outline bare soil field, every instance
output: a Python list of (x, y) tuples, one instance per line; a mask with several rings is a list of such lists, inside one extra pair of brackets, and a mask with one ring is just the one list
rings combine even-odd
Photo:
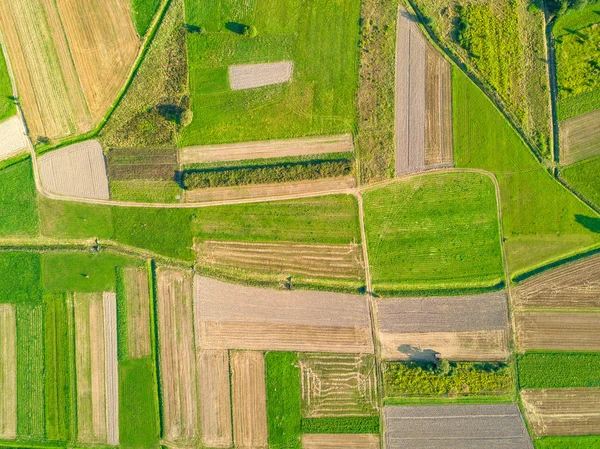
[(512, 291), (512, 297), (515, 307), (521, 309), (549, 308), (556, 309), (573, 309), (589, 307), (600, 307), (600, 253), (593, 256), (570, 263), (530, 278), (518, 284)]
[(305, 449), (379, 449), (380, 445), (378, 435), (364, 434), (304, 434), (302, 437), (302, 447)]
[(356, 179), (352, 176), (345, 176), (341, 177), (329, 178), (315, 180), (269, 184), (261, 184), (231, 187), (221, 187), (190, 190), (184, 190), (185, 202), (200, 202), (221, 201), (241, 199), (271, 198), (298, 195), (308, 195), (326, 193), (340, 192), (352, 189), (356, 186)]
[(23, 125), (19, 116), (15, 116), (1, 122), (0, 123), (0, 160), (7, 158), (21, 151), (26, 151), (27, 142)]
[(284, 276), (295, 274), (317, 277), (364, 280), (364, 266), (362, 249), (361, 245), (354, 244), (342, 245), (333, 245), (286, 243), (260, 243), (217, 241), (203, 241), (198, 246), (198, 263), (202, 265), (239, 268), (239, 269), (278, 273)]
[(267, 433), (266, 391), (264, 358), (263, 353), (252, 351), (236, 351), (231, 353), (231, 372), (233, 403), (234, 447), (242, 449), (255, 449), (268, 448)]
[(236, 65), (229, 66), (229, 79), (231, 90), (240, 90), (288, 82), (292, 77), (294, 66), (293, 62), (289, 61), (282, 61), (282, 62)]
[(231, 398), (229, 360), (228, 350), (198, 350), (197, 355), (198, 389), (200, 405), (199, 413), (201, 429), (201, 441), (204, 446), (214, 448), (228, 448), (232, 446)]
[(137, 55), (140, 43), (132, 21), (129, 0), (106, 0), (100, 1), (86, 0), (57, 0), (56, 2), (74, 63), (94, 122), (102, 118), (112, 104), (127, 78)]
[(84, 443), (107, 443), (106, 383), (105, 336), (104, 326), (103, 297), (102, 293), (77, 293), (74, 300), (75, 318), (75, 323), (77, 414), (77, 429), (78, 441)]
[(369, 353), (373, 351), (367, 303), (365, 297), (343, 294), (322, 292), (273, 290), (237, 285), (197, 276), (194, 285), (196, 330), (200, 338), (199, 344), (204, 349), (304, 350), (309, 351)]
[(197, 163), (232, 161), (258, 159), (277, 158), (345, 152), (354, 152), (352, 134), (342, 134), (344, 135), (324, 136), (278, 140), (246, 142), (227, 144), (185, 147), (180, 150), (180, 161), (182, 165)]
[(112, 149), (106, 155), (108, 176), (111, 181), (120, 180), (137, 180), (141, 179), (158, 180), (166, 180), (170, 181), (174, 180), (176, 171), (178, 166), (177, 151), (174, 149), (145, 149)]
[(517, 344), (521, 350), (554, 350), (577, 351), (600, 351), (600, 313), (534, 312), (515, 313)]
[(594, 156), (600, 154), (600, 124), (600, 109), (592, 112), (576, 117), (567, 120), (560, 123), (560, 161), (562, 165), (568, 165)]
[(528, 390), (521, 391), (523, 406), (529, 422), (535, 434), (539, 436), (564, 435), (582, 435), (597, 434), (600, 430), (600, 389), (590, 388), (574, 388), (572, 389)]
[(17, 366), (16, 353), (17, 349), (16, 342), (16, 315), (14, 305), (8, 304), (0, 304), (0, 398), (0, 439), (4, 439), (8, 440), (17, 438), (17, 381), (16, 377), (17, 371)]
[(390, 449), (410, 449), (415, 448), (442, 449), (450, 447), (454, 449), (534, 449), (517, 404), (491, 404), (489, 405), (453, 405), (431, 406), (404, 406), (386, 407), (384, 412), (385, 420), (385, 448)]
[(377, 386), (375, 360), (372, 356), (350, 355), (337, 355), (307, 354), (299, 354), (303, 410), (303, 417), (310, 417), (369, 416), (377, 414)]
[(150, 326), (150, 302), (148, 280), (148, 273), (145, 268), (139, 268), (129, 267), (124, 270), (125, 289), (127, 302), (127, 333), (128, 355), (132, 358), (140, 358), (150, 355), (151, 351)]
[(105, 352), (106, 405), (107, 435), (107, 443), (116, 447), (119, 443), (119, 400), (118, 395), (119, 391), (118, 374), (117, 337), (117, 326), (116, 293), (103, 293), (104, 328)]
[(65, 147), (42, 156), (38, 159), (40, 170), (40, 179), (46, 190), (61, 195), (86, 198), (109, 199), (109, 188), (104, 157), (101, 145), (98, 141), (90, 140)]
[(191, 275), (180, 271), (159, 269), (157, 275), (159, 343), (164, 435), (166, 441), (181, 444), (194, 442), (198, 435), (198, 407), (195, 347), (193, 323), (193, 300)]

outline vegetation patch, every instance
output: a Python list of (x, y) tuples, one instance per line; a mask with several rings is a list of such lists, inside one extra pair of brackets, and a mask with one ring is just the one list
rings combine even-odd
[(11, 81), (8, 72), (3, 52), (0, 52), (0, 121), (1, 121), (15, 114), (16, 110), (14, 102), (12, 98), (13, 93)]
[(564, 352), (550, 353), (543, 353), (529, 352), (518, 356), (518, 364), (519, 386), (522, 389), (572, 388), (581, 387), (600, 387), (600, 379), (597, 375), (600, 371), (600, 354), (588, 353), (568, 353)]
[(600, 179), (598, 175), (600, 172), (600, 156), (598, 156), (561, 169), (561, 175), (566, 182), (573, 188), (598, 208), (600, 208)]
[(181, 195), (181, 188), (175, 181), (133, 180), (131, 181), (110, 181), (110, 193), (111, 199), (118, 201), (131, 201), (143, 203), (176, 203), (180, 201)]
[(140, 37), (143, 37), (146, 33), (160, 3), (160, 0), (130, 0), (130, 4), (133, 21), (137, 32)]
[(534, 447), (537, 449), (600, 449), (600, 436), (558, 436), (556, 437), (545, 437), (534, 440)]
[(380, 429), (379, 422), (379, 417), (374, 416), (370, 417), (347, 417), (307, 418), (303, 418), (301, 424), (302, 433), (324, 433), (328, 434), (337, 433), (345, 433), (356, 434), (363, 433), (372, 434), (379, 433)]
[(24, 303), (41, 303), (42, 299), (42, 289), (40, 279), (41, 266), (39, 254), (35, 253), (21, 252), (0, 252), (0, 273), (11, 274), (0, 276), (0, 298), (2, 298), (2, 302), (10, 302), (15, 304)]
[(0, 215), (0, 236), (30, 236), (37, 235), (39, 231), (39, 223), (37, 198), (33, 175), (31, 159), (28, 159), (0, 170), (0, 208), (2, 212)]
[(110, 181), (121, 180), (138, 180), (142, 179), (151, 180), (174, 180), (176, 170), (178, 166), (177, 149), (162, 148), (150, 149), (146, 148), (142, 149), (133, 148), (131, 149), (114, 149), (109, 151), (106, 156), (108, 174)]

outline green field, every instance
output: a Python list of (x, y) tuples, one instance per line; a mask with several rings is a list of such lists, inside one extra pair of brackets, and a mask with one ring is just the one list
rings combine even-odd
[(16, 113), (15, 103), (12, 99), (13, 94), (11, 82), (7, 69), (3, 52), (0, 52), (0, 122)]
[(519, 136), (487, 97), (459, 70), (455, 68), (453, 78), (454, 155), (456, 167), (485, 169), (496, 176), (500, 188), (502, 211), (502, 221), (509, 268), (511, 276), (600, 245), (600, 235), (589, 223), (598, 219), (598, 215), (557, 182), (539, 163)]
[(567, 436), (565, 437), (545, 437), (534, 440), (534, 447), (537, 449), (600, 449), (600, 436)]
[[(187, 45), (188, 51), (191, 107), (193, 112), (193, 122), (182, 132), (181, 145), (188, 145), (295, 137), (308, 135), (335, 134), (351, 131), (355, 123), (355, 90), (357, 85), (359, 0), (314, 0), (308, 3), (297, 0), (257, 0), (253, 1), (231, 0), (206, 4), (196, 0), (186, 0)], [(275, 62), (285, 60), (294, 61), (293, 80), (288, 83), (236, 91), (230, 89), (228, 79), (228, 65)], [(257, 37), (251, 38), (239, 34), (244, 25), (256, 27)]]
[(365, 225), (374, 290), (379, 294), (389, 295), (416, 292), (438, 292), (488, 288), (500, 284), (503, 279), (502, 261), (494, 185), (486, 175), (475, 173), (446, 173), (418, 176), (366, 191), (364, 195)]
[(40, 257), (38, 253), (16, 252), (0, 252), (0, 273), (4, 273), (0, 278), (0, 298), (5, 302), (18, 304), (23, 303), (42, 303), (42, 288), (40, 280), (41, 266)]
[(349, 433), (353, 434), (368, 433), (378, 434), (380, 432), (379, 417), (347, 417), (333, 418), (303, 418), (301, 425), (302, 432), (310, 434), (313, 433)]
[(600, 354), (572, 353), (538, 353), (534, 352), (518, 355), (518, 365), (519, 387), (525, 389), (564, 388), (589, 387), (600, 387), (600, 378), (598, 374), (600, 370)]
[(588, 159), (566, 167), (561, 170), (561, 175), (566, 182), (584, 197), (598, 208), (600, 208), (600, 178), (598, 175), (600, 172), (600, 155), (592, 158)]
[(33, 176), (31, 160), (28, 158), (25, 160), (14, 164), (0, 170), (0, 209), (2, 212), (0, 215), (0, 237), (9, 236), (30, 236), (37, 235), (39, 231), (39, 223), (37, 199)]
[(132, 18), (136, 29), (139, 36), (144, 36), (160, 3), (160, 0), (131, 0), (130, 5), (131, 6)]
[(180, 187), (174, 181), (136, 180), (110, 181), (110, 193), (111, 199), (118, 201), (129, 201), (153, 203), (177, 203), (182, 192)]

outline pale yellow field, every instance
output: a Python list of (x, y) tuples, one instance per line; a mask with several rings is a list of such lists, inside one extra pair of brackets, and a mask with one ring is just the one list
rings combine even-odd
[(17, 370), (16, 353), (16, 320), (15, 307), (10, 304), (0, 304), (0, 416), (0, 439), (15, 439), (17, 435), (17, 397), (16, 374)]
[(137, 268), (131, 267), (124, 270), (125, 286), (127, 302), (127, 333), (128, 355), (132, 358), (138, 358), (150, 355), (151, 350), (150, 335), (150, 302), (148, 280), (148, 272), (143, 268)]

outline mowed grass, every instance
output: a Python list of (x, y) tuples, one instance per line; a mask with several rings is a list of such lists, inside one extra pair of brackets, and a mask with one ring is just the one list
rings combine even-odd
[(11, 98), (13, 94), (11, 82), (8, 72), (3, 52), (0, 52), (0, 122), (10, 117), (16, 113), (14, 102)]
[(561, 175), (566, 182), (583, 196), (597, 207), (600, 208), (600, 156), (594, 157), (566, 167), (561, 170)]
[(33, 177), (31, 158), (16, 163), (0, 170), (0, 237), (9, 236), (30, 236), (37, 235), (39, 231), (39, 223), (37, 197)]
[(518, 355), (518, 367), (519, 385), (521, 389), (571, 388), (584, 387), (600, 387), (600, 354), (572, 353), (559, 352), (555, 353), (547, 352), (538, 353), (534, 352)]
[(503, 278), (502, 260), (494, 184), (486, 175), (478, 173), (445, 173), (417, 176), (382, 187), (367, 190), (364, 194), (365, 225), (374, 291), (382, 295), (407, 294), (414, 292), (449, 292), (461, 290), (488, 288), (500, 284)]
[[(203, 33), (191, 32), (187, 34), (191, 105), (194, 116), (193, 122), (182, 132), (181, 143), (186, 145), (283, 138), (311, 135), (344, 133), (352, 130), (356, 121), (354, 108), (358, 66), (358, 40), (360, 0), (229, 0), (207, 4), (199, 0), (185, 0), (187, 25), (200, 27)], [(229, 88), (228, 69), (229, 65), (285, 61), (294, 62), (292, 82), (252, 89), (233, 91)], [(232, 31), (241, 24), (254, 26), (259, 33), (255, 38), (249, 38)]]
[(600, 449), (600, 436), (561, 436), (559, 437), (545, 437), (534, 440), (534, 447), (537, 449)]
[(157, 10), (161, 0), (131, 0), (130, 3), (132, 18), (137, 32), (139, 36), (144, 36)]
[(41, 264), (39, 254), (26, 252), (10, 252), (0, 252), (0, 287), (0, 297), (3, 302), (18, 304), (23, 303), (42, 303), (42, 288), (40, 280)]
[(459, 69), (455, 68), (453, 75), (453, 99), (454, 149), (455, 163), (457, 167), (485, 169), (495, 175), (499, 183), (502, 211), (502, 221), (509, 269), (512, 276), (572, 255), (583, 252), (600, 244), (600, 234), (589, 223), (598, 220), (598, 215), (554, 179), (539, 163), (517, 133), (493, 104)]

